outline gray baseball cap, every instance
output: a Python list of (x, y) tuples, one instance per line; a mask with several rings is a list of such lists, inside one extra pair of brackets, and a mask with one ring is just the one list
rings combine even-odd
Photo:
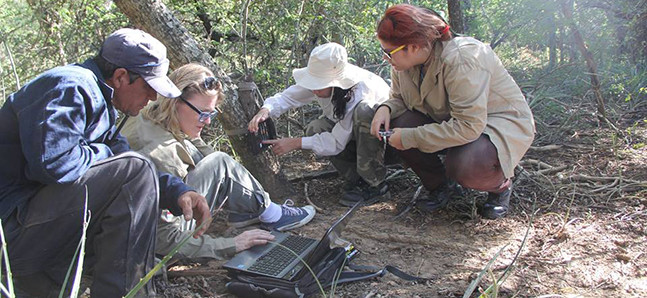
[(169, 61), (166, 56), (166, 47), (159, 41), (149, 34), (141, 30), (127, 28), (123, 28), (116, 31), (106, 38), (102, 46), (101, 54), (104, 59), (113, 64), (126, 69), (141, 76), (156, 92), (165, 97), (170, 98), (175, 98), (180, 96), (181, 92), (167, 76), (169, 65)]

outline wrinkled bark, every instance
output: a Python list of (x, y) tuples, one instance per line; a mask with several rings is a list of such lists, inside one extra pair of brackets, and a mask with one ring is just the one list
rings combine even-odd
[(455, 32), (460, 33), (464, 33), (464, 21), (463, 12), (461, 6), (461, 0), (447, 0), (448, 9), (449, 13), (449, 23), (451, 27)]
[(259, 108), (258, 103), (248, 104), (242, 104), (238, 95), (238, 88), (220, 67), (214, 63), (211, 57), (188, 32), (180, 22), (161, 1), (149, 0), (116, 0), (115, 3), (122, 13), (126, 15), (133, 24), (157, 38), (167, 47), (171, 68), (175, 69), (189, 62), (197, 62), (211, 69), (223, 85), (226, 97), (221, 106), (223, 113), (218, 114), (218, 119), (236, 152), (241, 158), (242, 162), (249, 171), (256, 177), (275, 200), (292, 195), (293, 191), (282, 172), (277, 158), (267, 151), (260, 154), (254, 154), (251, 149), (250, 142), (253, 137), (247, 131), (247, 123)]
[(563, 0), (561, 3), (562, 12), (569, 25), (572, 32), (575, 43), (585, 60), (590, 74), (591, 85), (595, 95), (598, 114), (598, 116), (603, 122), (607, 119), (606, 116), (604, 100), (600, 90), (600, 82), (597, 73), (597, 67), (592, 54), (588, 49), (580, 32), (573, 19), (573, 12), (572, 10), (573, 4), (571, 0)]

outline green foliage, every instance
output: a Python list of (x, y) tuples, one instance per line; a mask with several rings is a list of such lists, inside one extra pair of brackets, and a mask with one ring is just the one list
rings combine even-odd
[[(15, 63), (15, 69), (21, 82), (24, 83), (43, 71), (57, 66), (81, 61), (92, 56), (97, 53), (101, 42), (105, 37), (116, 29), (127, 25), (128, 21), (116, 8), (111, 1), (100, 1), (96, 0), (82, 1), (38, 1), (36, 7), (32, 7), (28, 3), (37, 1), (0, 0), (0, 4), (3, 8), (0, 12), (0, 42), (4, 42), (9, 47)], [(15, 81), (6, 48), (0, 49), (0, 87), (3, 93), (3, 97), (16, 90)]]

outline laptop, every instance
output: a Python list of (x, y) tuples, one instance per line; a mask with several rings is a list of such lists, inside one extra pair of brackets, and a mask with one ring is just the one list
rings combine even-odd
[[(304, 260), (311, 268), (334, 247), (343, 247), (350, 251), (349, 258), (353, 257), (358, 251), (354, 249), (351, 243), (340, 238), (342, 232), (355, 211), (363, 202), (358, 202), (328, 228), (326, 232), (320, 240), (300, 236), (276, 231), (270, 231), (275, 236), (274, 243), (253, 247), (238, 254), (222, 266), (228, 270), (235, 272), (244, 272), (248, 274), (277, 278), (291, 281), (307, 272), (300, 258)], [(288, 247), (297, 254), (299, 257), (282, 247), (275, 243)]]

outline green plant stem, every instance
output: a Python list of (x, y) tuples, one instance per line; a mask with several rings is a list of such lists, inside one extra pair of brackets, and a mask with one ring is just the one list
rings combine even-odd
[(496, 281), (485, 290), (479, 297), (485, 297), (493, 288), (498, 294), (498, 287), (506, 280), (521, 252), (525, 245), (536, 214), (536, 198), (533, 202), (533, 206), (532, 208), (533, 212), (529, 221), (527, 229), (523, 240), (513, 259), (509, 265), (508, 265), (499, 279), (500, 283)]
[(15, 297), (15, 294), (13, 286), (12, 273), (10, 268), (10, 264), (7, 249), (7, 245), (4, 233), (4, 229), (2, 225), (2, 221), (0, 218), (0, 236), (2, 243), (2, 251), (4, 263), (6, 264), (7, 284), (6, 289), (3, 284), (1, 290), (6, 296), (11, 297)]
[(79, 290), (81, 285), (81, 279), (83, 270), (83, 266), (85, 253), (85, 247), (87, 235), (87, 229), (89, 225), (91, 218), (91, 212), (88, 208), (88, 194), (87, 185), (85, 186), (86, 194), (85, 198), (84, 215), (82, 237), (80, 242), (81, 246), (79, 252), (79, 258), (77, 264), (76, 272), (71, 292), (70, 297), (78, 297)]
[(70, 277), (74, 263), (78, 256), (79, 256), (77, 264), (74, 282), (70, 293), (70, 297), (78, 297), (78, 293), (80, 286), (80, 282), (82, 271), (84, 259), (84, 254), (85, 244), (87, 229), (91, 216), (87, 206), (88, 202), (88, 192), (87, 185), (85, 185), (84, 219), (83, 217), (82, 233), (80, 241), (77, 246), (76, 250), (69, 267), (64, 280), (63, 285), (59, 294), (59, 298), (62, 298), (65, 292), (66, 286)]
[(496, 259), (501, 253), (508, 245), (507, 243), (505, 246), (501, 248), (487, 264), (484, 268), (478, 275), (476, 279), (471, 283), (466, 291), (463, 296), (463, 298), (469, 298), (476, 288), (486, 272)]
[[(139, 281), (137, 285), (127, 293), (124, 297), (127, 298), (134, 297), (144, 285), (150, 281), (156, 272), (160, 270), (179, 250), (183, 246), (187, 243), (189, 239), (195, 235), (208, 221), (204, 221), (197, 227), (194, 230), (191, 234), (186, 237), (179, 243), (155, 266)], [(228, 196), (226, 196), (219, 206), (216, 211), (214, 211), (213, 215), (217, 214), (222, 209), (224, 205), (228, 200)]]
[(268, 243), (273, 243), (280, 247), (284, 248), (297, 257), (304, 265), (309, 271), (317, 283), (321, 292), (324, 297), (326, 297), (326, 294), (319, 280), (314, 272), (308, 264), (297, 254), (289, 248), (280, 244), (280, 243), (273, 241), (268, 241)]
[(348, 260), (347, 256), (343, 261), (341, 266), (336, 274), (334, 280), (333, 278), (333, 283), (331, 286), (331, 290), (330, 297), (334, 297), (334, 293), (336, 289), (337, 284), (346, 262)]
[(180, 248), (201, 229), (206, 222), (204, 222), (196, 228), (195, 228), (193, 232), (182, 240), (179, 244), (175, 246), (169, 254), (168, 254), (141, 279), (135, 287), (128, 292), (124, 297), (127, 298), (135, 297), (135, 296), (144, 285), (150, 281), (157, 271), (158, 271), (171, 259), (173, 255), (175, 255)]

